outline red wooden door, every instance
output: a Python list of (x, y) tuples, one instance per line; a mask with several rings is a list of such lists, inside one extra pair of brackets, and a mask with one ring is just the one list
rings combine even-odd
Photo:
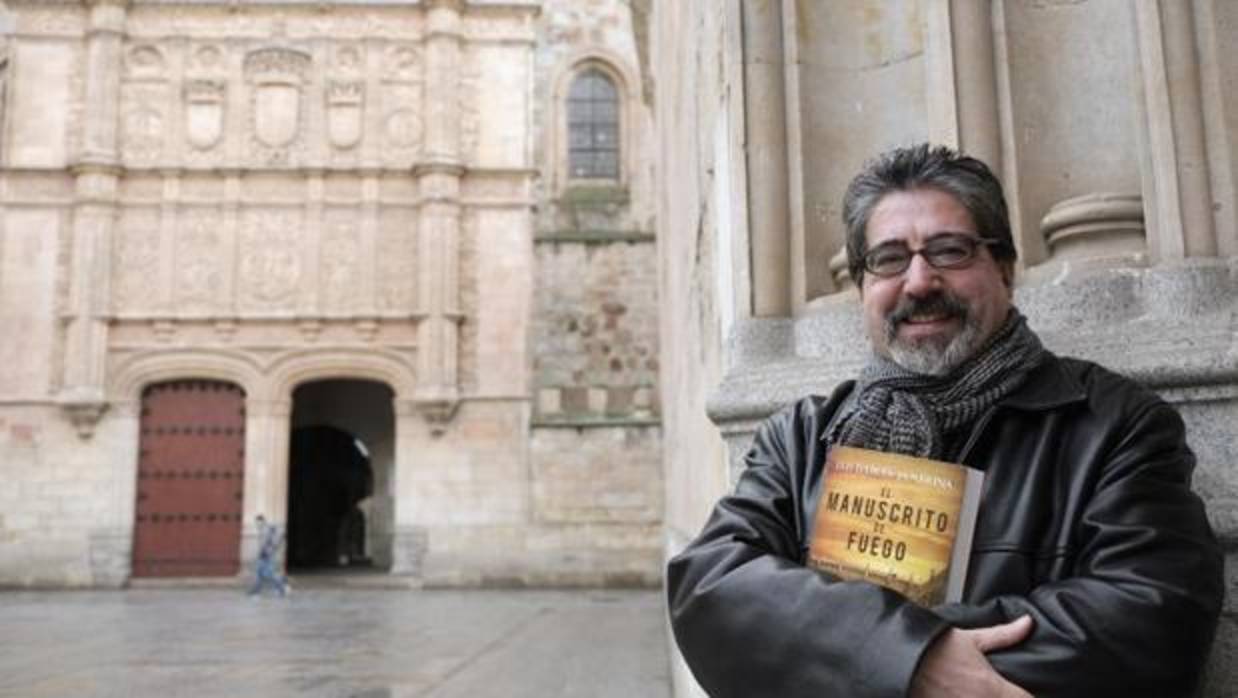
[(242, 510), (244, 447), (244, 395), (240, 388), (232, 384), (203, 380), (183, 380), (151, 385), (143, 394), (141, 419), (133, 564), (134, 577), (229, 576), (238, 573)]

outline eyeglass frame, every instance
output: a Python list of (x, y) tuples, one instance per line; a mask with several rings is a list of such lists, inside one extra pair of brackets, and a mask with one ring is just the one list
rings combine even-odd
[[(928, 265), (934, 269), (955, 270), (967, 268), (976, 261), (979, 248), (983, 246), (1005, 248), (1006, 244), (1003, 241), (962, 232), (942, 231), (929, 238), (925, 245), (913, 250), (904, 242), (900, 240), (886, 241), (866, 251), (861, 260), (864, 272), (881, 279), (893, 278), (905, 274), (917, 254), (923, 257)], [(909, 253), (905, 265), (897, 271), (884, 274), (873, 270), (870, 259), (873, 253), (888, 247), (901, 247)], [(964, 259), (956, 263), (948, 264), (938, 264), (924, 251), (939, 240), (961, 242), (968, 248), (968, 254)]]

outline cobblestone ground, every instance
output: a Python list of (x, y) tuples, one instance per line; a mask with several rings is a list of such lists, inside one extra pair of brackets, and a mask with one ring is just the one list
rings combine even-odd
[(25, 698), (66, 697), (188, 697), (493, 698), (541, 697), (662, 698), (669, 696), (669, 674), (661, 595), (654, 591), (411, 591), (299, 588), (290, 597), (251, 599), (233, 589), (145, 589), (121, 591), (0, 593), (0, 696)]

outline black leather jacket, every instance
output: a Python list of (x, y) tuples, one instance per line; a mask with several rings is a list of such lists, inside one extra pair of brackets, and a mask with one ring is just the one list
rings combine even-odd
[(976, 421), (959, 460), (987, 472), (963, 603), (926, 609), (874, 584), (839, 581), (802, 565), (819, 491), (824, 445), (820, 438), (853, 386), (845, 383), (827, 400), (811, 396), (770, 418), (759, 429), (734, 492), (720, 501), (699, 537), (669, 563), (667, 574), (670, 620), (681, 652), (702, 686), (714, 697), (889, 697), (905, 695), (923, 651), (947, 627), (989, 627), (1029, 613), (1035, 621), (1033, 635), (1015, 647), (987, 655), (1003, 676), (1039, 697), (1190, 696), (1195, 689), (1212, 640), (1223, 596), (1222, 556), (1199, 499), (1189, 488), (1195, 458), (1185, 444), (1183, 423), (1176, 411), (1151, 393), (1093, 363), (1050, 357), (1012, 394)]

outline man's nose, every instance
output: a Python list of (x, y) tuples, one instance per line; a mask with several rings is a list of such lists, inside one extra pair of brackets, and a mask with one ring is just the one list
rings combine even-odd
[(929, 264), (922, 254), (915, 254), (912, 258), (908, 267), (904, 274), (903, 292), (912, 296), (921, 296), (939, 290), (941, 283), (941, 271)]

